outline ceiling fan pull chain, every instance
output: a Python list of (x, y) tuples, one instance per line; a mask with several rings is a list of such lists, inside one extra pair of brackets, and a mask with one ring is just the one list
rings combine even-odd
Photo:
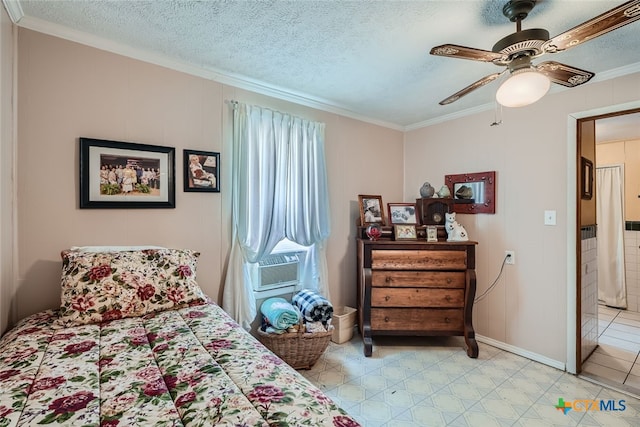
[[(496, 101), (495, 103), (494, 114), (494, 122), (489, 125), (491, 126), (497, 126), (501, 124), (502, 124), (502, 105), (500, 104)], [(499, 109), (499, 115), (498, 112), (498, 107)]]

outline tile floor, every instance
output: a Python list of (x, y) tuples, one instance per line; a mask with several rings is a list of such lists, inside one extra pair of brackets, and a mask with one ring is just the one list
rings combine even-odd
[[(322, 389), (365, 427), (438, 426), (636, 426), (640, 425), (640, 399), (479, 342), (480, 351), (477, 360), (466, 357), (462, 337), (381, 337), (374, 340), (373, 356), (364, 358), (361, 337), (356, 333), (351, 341), (339, 345), (332, 342), (312, 370), (300, 372)], [(555, 408), (561, 397), (566, 403), (584, 399), (608, 401), (613, 400), (618, 411), (569, 410), (566, 414)], [(618, 404), (624, 399), (625, 410)]]
[(619, 388), (640, 397), (640, 313), (616, 309), (600, 305), (598, 312), (598, 322), (599, 328), (598, 347), (584, 363), (582, 375)]

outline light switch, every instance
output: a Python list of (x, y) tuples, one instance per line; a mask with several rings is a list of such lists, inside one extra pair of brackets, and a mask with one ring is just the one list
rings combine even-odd
[(547, 225), (556, 225), (556, 211), (554, 210), (546, 210), (544, 213), (544, 224)]

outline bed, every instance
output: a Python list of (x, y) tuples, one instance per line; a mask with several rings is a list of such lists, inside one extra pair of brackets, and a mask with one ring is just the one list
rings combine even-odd
[(314, 385), (272, 353), (205, 296), (195, 280), (197, 252), (171, 249), (148, 249), (132, 251), (100, 252), (63, 251), (62, 302), (59, 309), (43, 311), (23, 319), (0, 339), (0, 426), (51, 424), (102, 426), (359, 426), (357, 422)]

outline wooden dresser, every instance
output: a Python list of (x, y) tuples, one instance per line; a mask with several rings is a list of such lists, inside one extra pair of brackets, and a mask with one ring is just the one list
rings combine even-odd
[(475, 262), (475, 242), (440, 242), (382, 240), (372, 241), (362, 237), (358, 241), (358, 306), (360, 331), (363, 338), (365, 356), (372, 356), (372, 335), (409, 335), (440, 336), (459, 335), (464, 336), (468, 356), (475, 359), (478, 355), (478, 348), (472, 324), (472, 312), (476, 289)]

